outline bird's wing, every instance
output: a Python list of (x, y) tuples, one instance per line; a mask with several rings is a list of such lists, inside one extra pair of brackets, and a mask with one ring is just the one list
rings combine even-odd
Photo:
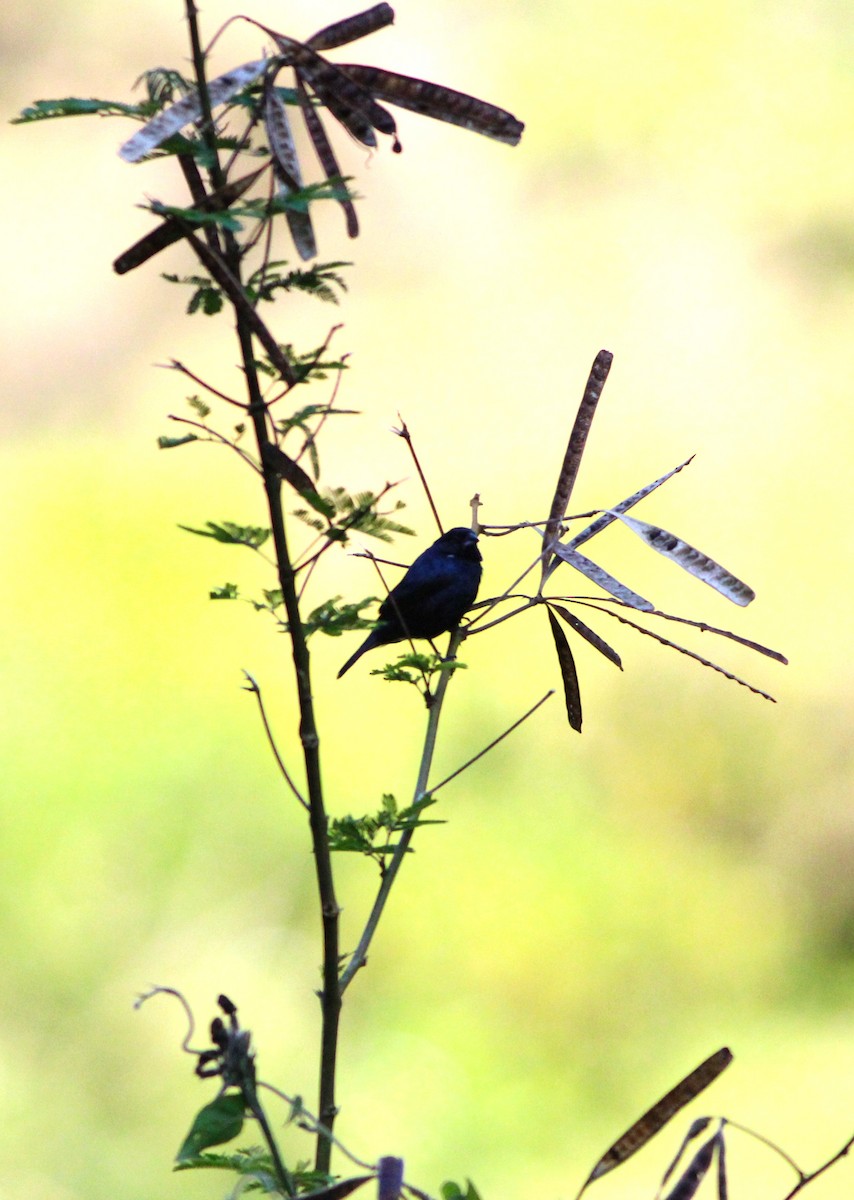
[(451, 560), (446, 561), (436, 555), (430, 560), (423, 563), (421, 557), (417, 558), (404, 577), (392, 590), (380, 606), (379, 613), (380, 620), (394, 616), (398, 610), (415, 611), (423, 604), (428, 604), (440, 598), (445, 591), (458, 586), (458, 578), (455, 561)]

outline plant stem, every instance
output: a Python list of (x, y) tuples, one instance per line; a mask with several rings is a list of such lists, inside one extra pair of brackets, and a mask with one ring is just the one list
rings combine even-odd
[[(336, 900), (320, 767), (320, 742), (314, 710), (310, 671), (310, 657), (303, 629), (294, 570), (289, 556), (281, 498), (281, 483), (274, 471), (264, 465), (264, 482), (276, 554), (278, 576), (290, 634), (300, 715), (299, 731), (307, 780), (309, 818), (322, 920), (323, 940), (322, 988), (320, 994), (322, 1018), (318, 1115), (325, 1129), (331, 1131), (336, 1117), (335, 1080), (341, 997), (338, 978), (340, 910)], [(235, 317), (250, 398), (249, 412), (253, 422), (260, 450), (267, 440), (267, 418), (252, 352), (251, 330), (239, 311)], [(318, 1171), (329, 1174), (332, 1142), (326, 1132), (319, 1132), (315, 1165)]]
[(243, 1098), (259, 1125), (261, 1129), (270, 1152), (279, 1181), (289, 1197), (296, 1197), (296, 1187), (292, 1176), (285, 1166), (265, 1113), (258, 1101), (254, 1081), (244, 1081), (243, 1092)]
[[(328, 1175), (332, 1148), (331, 1132), (337, 1111), (335, 1100), (335, 1077), (341, 998), (338, 976), (340, 911), (335, 894), (320, 768), (320, 741), (315, 717), (310, 672), (310, 659), (302, 624), (294, 571), (289, 555), (281, 497), (281, 481), (262, 455), (263, 447), (269, 442), (267, 412), (258, 378), (252, 338), (259, 337), (286, 384), (293, 385), (296, 378), (269, 331), (251, 307), (242, 286), (240, 248), (232, 232), (223, 231), (224, 260), (193, 236), (189, 240), (231, 300), (249, 400), (248, 413), (255, 431), (277, 561), (277, 572), (289, 626), (300, 715), (299, 733), (302, 746), (307, 785), (309, 817), (321, 911), (323, 946), (321, 1004), (322, 1022), (318, 1113), (326, 1132), (318, 1132), (316, 1169)], [(205, 65), (194, 0), (185, 0), (195, 70), (203, 114), (200, 132), (211, 153), (210, 177), (214, 188), (222, 187), (225, 179), (218, 159), (205, 73)]]
[[(403, 832), (388, 865), (358, 944), (341, 976), (340, 983), (340, 992), (342, 996), (358, 971), (367, 961), (367, 953), (397, 874), (406, 855), (415, 830), (414, 826)], [(439, 720), (452, 671), (443, 671), (433, 701), (430, 706), (423, 750), (413, 797), (413, 804), (422, 799), (428, 793), (427, 785), (437, 738)], [(447, 655), (448, 659), (454, 659), (463, 637), (462, 631), (458, 629), (451, 636)]]

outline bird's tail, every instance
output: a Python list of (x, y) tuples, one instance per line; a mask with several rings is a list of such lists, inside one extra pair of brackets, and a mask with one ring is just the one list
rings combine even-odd
[(375, 646), (382, 643), (378, 640), (374, 639), (374, 631), (368, 637), (345, 663), (341, 668), (337, 674), (337, 678), (341, 678), (356, 662), (362, 655)]

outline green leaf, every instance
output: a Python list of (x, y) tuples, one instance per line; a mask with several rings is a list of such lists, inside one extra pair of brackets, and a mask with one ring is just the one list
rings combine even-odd
[[(381, 499), (372, 492), (363, 492), (352, 496), (342, 487), (324, 490), (320, 499), (324, 507), (324, 513), (338, 528), (326, 529), (303, 509), (294, 510), (293, 515), (316, 529), (323, 531), (330, 541), (346, 541), (349, 532), (357, 532), (390, 543), (394, 534), (412, 535), (414, 531), (395, 521), (386, 513), (379, 512), (377, 506)], [(403, 501), (397, 501), (391, 511), (398, 511), (404, 507)]]
[(231, 583), (227, 583), (219, 587), (212, 589), (209, 594), (210, 600), (230, 600), (239, 598), (238, 585)]
[[(208, 278), (194, 275), (182, 277), (172, 274), (162, 273), (160, 277), (171, 283), (193, 286), (195, 290), (188, 303), (187, 310), (188, 316), (200, 310), (206, 315), (214, 315), (222, 310), (224, 302), (221, 289)], [(189, 401), (192, 405), (197, 406), (199, 411), (204, 408), (203, 416), (207, 416), (211, 409), (196, 397), (192, 397)]]
[(272, 531), (266, 527), (243, 526), (230, 522), (217, 523), (208, 521), (204, 530), (179, 524), (178, 528), (190, 533), (204, 537), (208, 537), (225, 544), (245, 545), (250, 548), (257, 549), (267, 541)]
[(464, 1192), (456, 1182), (448, 1181), (442, 1184), (440, 1190), (443, 1200), (481, 1200), (480, 1194), (470, 1180), (466, 1180), (467, 1185)]
[(176, 94), (188, 94), (194, 90), (194, 84), (176, 70), (167, 68), (155, 68), (143, 73), (137, 80), (134, 86), (144, 83), (154, 111), (172, 102)]
[(215, 315), (222, 311), (224, 304), (222, 293), (218, 287), (211, 287), (198, 290), (193, 296), (187, 306), (187, 314), (191, 315), (200, 310), (206, 315)]
[(147, 114), (148, 106), (139, 104), (135, 105), (112, 101), (69, 97), (69, 98), (37, 101), (31, 106), (23, 110), (18, 117), (12, 119), (11, 124), (31, 123), (35, 121), (62, 117), (95, 114), (133, 116), (143, 116)]
[(148, 207), (150, 211), (161, 217), (177, 219), (184, 221), (188, 224), (201, 226), (212, 225), (226, 229), (233, 232), (239, 232), (244, 228), (234, 214), (234, 209), (225, 209), (214, 211), (206, 211), (197, 208), (168, 205), (154, 200)]
[(326, 600), (306, 617), (302, 626), (306, 637), (318, 631), (337, 638), (344, 632), (373, 628), (374, 622), (361, 616), (361, 610), (375, 603), (376, 597), (368, 597), (356, 603), (339, 604), (341, 596), (336, 596)]
[(157, 446), (162, 449), (175, 447), (199, 440), (197, 435), (191, 433), (180, 437), (172, 437), (164, 435), (157, 438)]
[(370, 673), (391, 682), (420, 683), (423, 675), (429, 675), (435, 672), (444, 672), (451, 673), (457, 670), (467, 669), (467, 665), (459, 660), (447, 660), (438, 655), (423, 653), (416, 651), (402, 655), (393, 663), (387, 663), (384, 667), (373, 669)]
[[(323, 360), (322, 355), (322, 347), (301, 354), (296, 352), (292, 344), (288, 343), (279, 346), (294, 371), (297, 381), (301, 383), (313, 378), (325, 380), (331, 370), (342, 371), (349, 368), (344, 360)], [(265, 357), (254, 360), (258, 370), (274, 379), (278, 379), (280, 375), (278, 368)]]
[(306, 269), (294, 269), (286, 273), (279, 272), (276, 268), (287, 265), (286, 261), (269, 264), (253, 273), (247, 283), (247, 292), (251, 300), (275, 301), (277, 291), (301, 291), (337, 305), (339, 300), (334, 287), (346, 292), (347, 286), (338, 269), (353, 265), (348, 262), (334, 262), (314, 265)]
[(211, 409), (209, 405), (200, 399), (197, 395), (187, 397), (187, 403), (199, 416), (203, 421), (211, 414)]
[(443, 820), (425, 820), (421, 818), (422, 812), (436, 802), (431, 795), (424, 796), (412, 806), (398, 812), (396, 798), (390, 794), (384, 794), (380, 809), (376, 814), (357, 817), (350, 815), (330, 821), (330, 849), (337, 852), (359, 852), (381, 863), (384, 857), (389, 856), (395, 852), (398, 844), (392, 840), (393, 835), (425, 825), (445, 824)]
[(241, 1093), (222, 1094), (199, 1111), (188, 1134), (175, 1159), (179, 1164), (197, 1156), (200, 1151), (208, 1147), (230, 1141), (240, 1133), (244, 1122), (244, 1101)]

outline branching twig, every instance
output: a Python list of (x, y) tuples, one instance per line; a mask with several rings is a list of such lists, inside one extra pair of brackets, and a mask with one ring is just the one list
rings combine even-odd
[(260, 688), (257, 682), (251, 674), (244, 669), (244, 674), (249, 684), (243, 689), (256, 696), (260, 714), (267, 740), (282, 775), (297, 800), (306, 811), (310, 807), (291, 777), (278, 750), (267, 716)]
[(174, 359), (167, 363), (155, 365), (163, 369), (175, 370), (183, 374), (217, 398), (228, 404), (239, 408), (245, 412), (247, 408), (245, 404), (230, 397), (212, 386), (191, 371), (182, 363)]
[(256, 462), (234, 442), (206, 424), (174, 414), (168, 414), (167, 419), (180, 424), (184, 424), (201, 430), (213, 440), (218, 441), (235, 451), (257, 474), (262, 475), (263, 473)]
[(538, 555), (506, 589), (501, 595), (496, 597), (489, 605), (485, 607), (483, 612), (473, 619), (467, 630), (467, 634), (480, 631), (479, 623), (493, 608), (511, 595), (522, 581), (535, 567), (541, 563), (541, 555)]
[(489, 744), (465, 762), (439, 783), (428, 788), (430, 796), (435, 796), (436, 792), (454, 779), (488, 753), (532, 715), (548, 699), (555, 694), (552, 688), (527, 711)]
[(797, 1184), (782, 1200), (791, 1200), (810, 1183), (825, 1172), (843, 1158), (847, 1156), (854, 1146), (854, 1135), (833, 1156), (813, 1172), (807, 1173), (799, 1172), (801, 1178)]
[(306, 1109), (298, 1097), (292, 1097), (273, 1085), (259, 1080), (258, 1087), (266, 1089), (288, 1104), (296, 1115), (295, 1119), (302, 1121), (311, 1126), (313, 1132), (319, 1133), (326, 1138), (348, 1158), (355, 1165), (363, 1169), (371, 1171), (376, 1169), (375, 1165), (361, 1159), (325, 1127), (319, 1119)]

